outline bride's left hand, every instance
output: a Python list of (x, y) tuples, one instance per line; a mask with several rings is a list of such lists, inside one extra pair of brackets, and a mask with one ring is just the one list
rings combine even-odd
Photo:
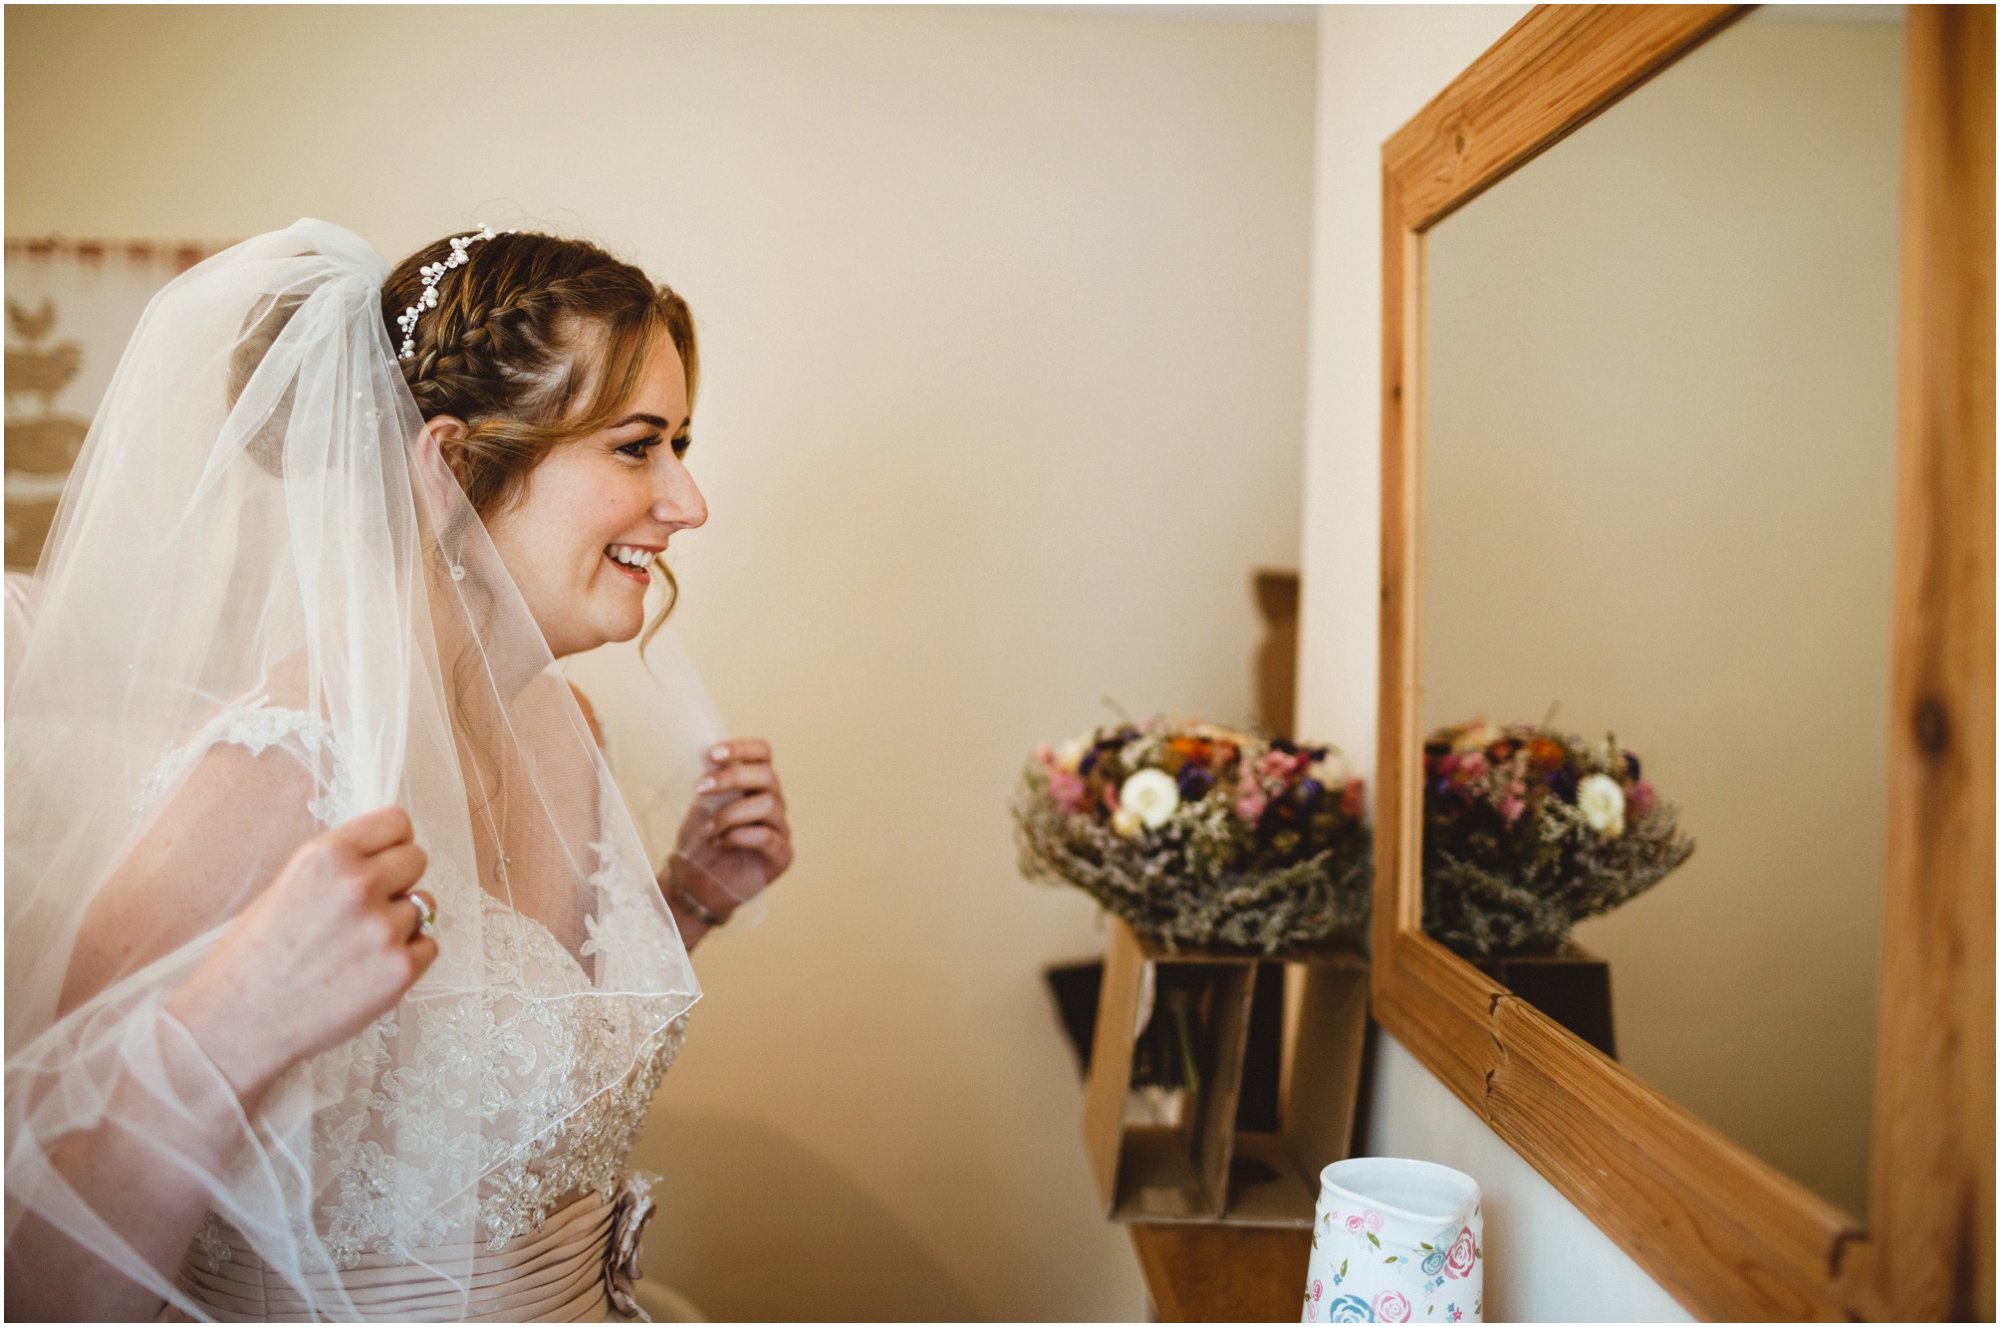
[[(708, 752), (709, 772), (695, 788), (699, 800), (682, 827), (679, 850), (715, 877), (730, 898), (710, 901), (732, 907), (759, 893), (792, 864), (793, 848), (783, 789), (774, 767), (770, 745), (761, 739), (745, 738), (725, 741)], [(712, 806), (727, 797), (710, 816), (702, 803)]]

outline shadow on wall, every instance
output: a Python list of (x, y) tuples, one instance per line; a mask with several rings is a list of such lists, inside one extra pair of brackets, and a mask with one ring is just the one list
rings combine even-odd
[(865, 1190), (822, 1157), (762, 1125), (713, 1115), (686, 1115), (663, 1110), (633, 1156), (633, 1164), (668, 1176), (653, 1192), (660, 1206), (645, 1235), (640, 1298), (647, 1299), (649, 1286), (670, 1288), (714, 1321), (974, 1321), (983, 1316), (919, 1236)]

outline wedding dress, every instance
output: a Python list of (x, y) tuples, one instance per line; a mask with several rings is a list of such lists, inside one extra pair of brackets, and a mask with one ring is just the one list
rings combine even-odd
[[(589, 938), (573, 953), (545, 926), (482, 890), (478, 897), (487, 926), (488, 976), (473, 1028), (420, 1030), (434, 1050), (417, 1058), (397, 1083), (323, 1109), (313, 1121), (313, 1140), (339, 1196), (316, 1214), (348, 1296), (365, 1317), (601, 1321), (612, 1311), (633, 1315), (638, 1233), (652, 1208), (652, 1176), (626, 1172), (626, 1155), (683, 1035), (684, 1018), (651, 1041), (634, 1067), (599, 1048), (626, 1045), (637, 1010), (574, 999), (594, 987), (589, 966), (615, 970), (645, 919), (619, 916), (620, 884), (650, 880), (643, 867), (622, 857), (609, 826), (601, 826), (591, 886), (603, 892), (605, 907), (588, 919)], [(411, 1202), (435, 1183), (436, 1155), (398, 1155), (383, 1145), (384, 1123), (408, 1097), (435, 1099), (480, 1092), (494, 1126), (480, 1140), (485, 1170), (478, 1201), (483, 1245), (470, 1251), (471, 1294), (429, 1287), (402, 1269), (468, 1259), (465, 1251), (430, 1248), (437, 1224), (413, 1216)], [(259, 758), (271, 752), (326, 771), (327, 793), (308, 808), (318, 827), (331, 828), (356, 814), (336, 737), (315, 714), (271, 705), (262, 697), (225, 709), (189, 747), (163, 758), (149, 784), (164, 788), (211, 744), (232, 744)], [(177, 1276), (191, 1298), (218, 1321), (284, 1321), (308, 1318), (309, 1298), (290, 1292), (228, 1224), (210, 1212)], [(400, 1007), (380, 1017), (347, 1051), (356, 1062), (387, 1063), (386, 1044), (403, 1030)], [(453, 1055), (454, 1036), (505, 1048), (475, 1079)], [(467, 1011), (425, 1011), (418, 1019), (463, 1019)], [(600, 805), (615, 804), (615, 793), (600, 785)]]
[[(324, 222), (304, 221), (229, 249), (177, 278), (149, 306), (88, 436), (57, 517), (29, 635), (7, 694), (7, 1241), (32, 1220), (165, 1301), (165, 1317), (228, 1320), (592, 1320), (637, 1312), (630, 1291), (651, 1180), (626, 1171), (626, 1156), (700, 992), (626, 803), (507, 571), (456, 485), (427, 483), (414, 449), (422, 422), (399, 371), (379, 305), (384, 264), (361, 240)], [(408, 810), (438, 909), (438, 959), (401, 1001), (348, 1043), (295, 1065), (246, 1114), (166, 1002), (302, 841), (363, 811), (393, 803)], [(73, 1181), (61, 1149), (95, 1130), (131, 1140), (161, 1172), (198, 1180), (209, 1211), (176, 1263), (140, 1254), (106, 1198)], [(654, 708), (688, 716), (656, 760), (691, 785), (711, 733), (702, 696), (679, 693)], [(193, 1119), (227, 1121), (227, 1147), (207, 1152), (187, 1142)]]

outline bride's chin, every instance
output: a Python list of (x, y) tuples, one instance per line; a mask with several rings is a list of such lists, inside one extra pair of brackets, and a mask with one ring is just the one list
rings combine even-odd
[(606, 637), (605, 643), (622, 643), (636, 638), (644, 627), (644, 613), (640, 611), (630, 616), (629, 620), (621, 619)]

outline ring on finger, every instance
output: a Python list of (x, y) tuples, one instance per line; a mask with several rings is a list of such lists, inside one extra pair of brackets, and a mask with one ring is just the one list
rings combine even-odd
[(412, 889), (404, 897), (417, 908), (419, 920), (416, 935), (436, 935), (437, 907), (435, 901), (426, 891), (419, 889)]

